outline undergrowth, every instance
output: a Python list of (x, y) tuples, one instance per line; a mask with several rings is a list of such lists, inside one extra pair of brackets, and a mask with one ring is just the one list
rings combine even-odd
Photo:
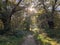
[(51, 38), (47, 36), (43, 33), (44, 34), (38, 34), (36, 38), (37, 38), (38, 41), (41, 42), (41, 45), (60, 45), (56, 40)]
[(7, 35), (0, 35), (0, 45), (20, 45), (22, 43), (23, 39), (23, 38), (25, 35), (25, 33), (21, 31), (18, 31), (16, 34), (11, 36), (12, 35), (5, 36)]

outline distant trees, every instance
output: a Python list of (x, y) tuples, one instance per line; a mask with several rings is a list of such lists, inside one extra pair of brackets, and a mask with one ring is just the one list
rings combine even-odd
[[(29, 0), (0, 0), (0, 19), (3, 22), (4, 28), (3, 30), (0, 30), (0, 34), (3, 34), (11, 30), (11, 19), (12, 19), (13, 15), (22, 15), (22, 17), (21, 16), (20, 17), (19, 16), (16, 17), (18, 18), (18, 21), (20, 20), (22, 22), (19, 24), (18, 25), (21, 25), (21, 27), (23, 27), (23, 29), (28, 30), (30, 29), (30, 25), (31, 23), (34, 24), (30, 21), (32, 16), (32, 15), (36, 16), (36, 26), (38, 26), (39, 27), (40, 26), (41, 28), (45, 28), (46, 27), (46, 24), (50, 29), (53, 29), (55, 27), (55, 18), (57, 14), (59, 13), (60, 10), (58, 8), (60, 6), (60, 0), (30, 0), (30, 1)], [(35, 11), (37, 14), (34, 14), (34, 12), (29, 12), (27, 8), (29, 8), (33, 6), (33, 8), (37, 9)], [(18, 22), (16, 23), (15, 25), (17, 25), (17, 23), (20, 23)], [(21, 14), (21, 13), (23, 13)], [(23, 20), (25, 20), (23, 21)], [(32, 9), (31, 10), (32, 10)], [(34, 9), (33, 9), (34, 10)], [(36, 12), (37, 11), (37, 12)], [(25, 14), (24, 14), (25, 13)], [(19, 18), (18, 17), (19, 17)], [(32, 18), (33, 19), (33, 18)], [(16, 19), (17, 20), (17, 19)], [(22, 20), (22, 21), (21, 20)], [(23, 25), (23, 26), (22, 26)], [(16, 27), (17, 27), (17, 26)]]
[[(37, 7), (39, 6), (40, 11), (39, 9), (40, 13), (38, 15), (38, 19), (37, 17), (38, 21), (38, 25), (39, 23), (38, 27), (40, 28), (40, 26), (43, 30), (44, 28), (44, 30), (50, 37), (60, 37), (59, 32), (60, 34), (60, 23), (59, 25), (60, 21), (58, 20), (60, 20), (59, 16), (60, 18), (59, 14), (60, 16), (60, 0), (39, 0), (39, 5)], [(41, 13), (41, 11), (42, 11), (42, 12)], [(53, 36), (53, 35), (54, 35), (55, 36)]]
[(39, 6), (40, 4), (40, 9), (42, 5), (43, 10), (44, 8), (45, 14), (42, 15), (45, 15), (45, 17), (50, 29), (53, 29), (54, 27), (54, 18), (57, 12), (57, 7), (60, 6), (59, 3), (60, 5), (59, 1), (60, 2), (59, 0), (39, 0), (40, 2)]

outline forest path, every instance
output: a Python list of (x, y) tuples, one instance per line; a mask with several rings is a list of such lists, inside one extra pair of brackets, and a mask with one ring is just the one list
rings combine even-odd
[(24, 45), (38, 45), (36, 43), (33, 35), (27, 35), (27, 37), (25, 37), (25, 41), (21, 44)]

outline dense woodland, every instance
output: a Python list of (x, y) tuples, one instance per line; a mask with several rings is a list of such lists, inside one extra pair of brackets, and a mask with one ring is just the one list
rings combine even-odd
[(37, 45), (39, 44), (40, 45), (60, 45), (60, 0), (0, 0), (0, 45), (22, 45), (18, 43), (21, 42), (21, 44), (24, 40), (24, 36), (25, 37), (30, 34), (33, 35), (34, 35), (34, 39), (37, 43)]

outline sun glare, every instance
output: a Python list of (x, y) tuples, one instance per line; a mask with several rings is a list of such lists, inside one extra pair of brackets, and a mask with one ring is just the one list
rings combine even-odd
[(35, 7), (33, 6), (35, 5), (30, 5), (30, 6), (26, 8), (26, 11), (31, 14), (33, 13), (37, 13), (37, 11)]
[(37, 12), (35, 8), (30, 7), (28, 8), (29, 12), (34, 13), (36, 13)]

